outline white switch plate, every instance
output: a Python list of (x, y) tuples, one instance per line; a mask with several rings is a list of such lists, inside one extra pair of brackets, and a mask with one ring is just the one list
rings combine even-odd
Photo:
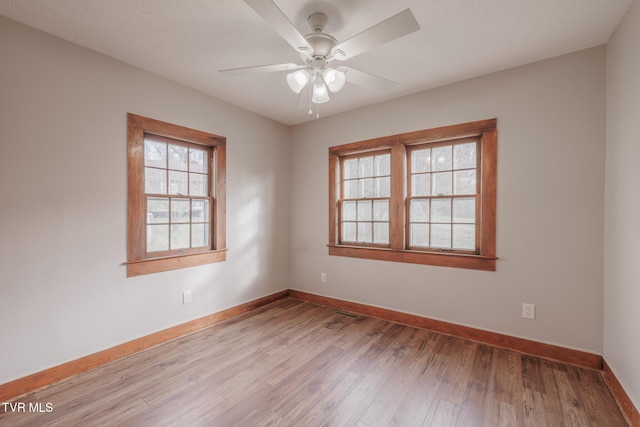
[(192, 302), (192, 295), (191, 290), (187, 290), (183, 292), (183, 304), (187, 304)]
[(522, 308), (522, 317), (528, 319), (535, 319), (535, 305), (533, 304), (523, 303)]
[(325, 284), (326, 282), (327, 284), (327, 277), (326, 273), (321, 273), (321, 283)]

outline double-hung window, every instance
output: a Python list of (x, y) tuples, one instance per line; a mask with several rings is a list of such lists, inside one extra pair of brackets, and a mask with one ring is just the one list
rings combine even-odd
[(411, 249), (453, 251), (461, 253), (478, 253), (476, 206), (480, 199), (477, 161), (478, 159), (478, 138), (470, 138), (429, 144), (423, 144), (407, 147), (407, 231), (407, 246)]
[(128, 276), (133, 276), (225, 260), (225, 138), (135, 115), (129, 113), (128, 120), (129, 209)]
[(496, 179), (497, 141), (496, 119), (396, 135), (329, 148), (330, 201), (329, 254), (334, 255), (488, 270), (495, 270)]
[(215, 160), (215, 152), (209, 148), (146, 133), (144, 140), (144, 161), (146, 216), (146, 255), (157, 256), (197, 252), (202, 248), (208, 248), (211, 239), (209, 223), (210, 211), (213, 199), (209, 190), (210, 176), (209, 167)]
[(389, 244), (389, 212), (390, 190), (390, 150), (386, 150), (363, 155), (346, 156), (341, 163), (341, 172), (343, 177), (343, 195), (341, 203), (341, 242), (361, 243), (384, 246)]

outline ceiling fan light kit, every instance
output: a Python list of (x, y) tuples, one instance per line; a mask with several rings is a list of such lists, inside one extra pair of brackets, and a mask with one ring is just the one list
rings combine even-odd
[(313, 90), (311, 102), (315, 103), (324, 103), (329, 101), (329, 91), (333, 93), (337, 92), (344, 87), (346, 80), (346, 70), (335, 69), (324, 67), (319, 69), (312, 68), (311, 73), (306, 69), (301, 69), (288, 74), (286, 79), (289, 86), (292, 91), (297, 94), (301, 93), (307, 84), (313, 82)]
[(328, 102), (330, 98), (329, 99), (328, 91), (326, 85), (322, 82), (316, 81), (314, 84), (311, 101), (316, 104), (320, 104)]
[(247, 4), (278, 32), (298, 53), (300, 57), (305, 63), (301, 65), (291, 63), (221, 70), (225, 75), (238, 76), (277, 71), (291, 71), (286, 76), (287, 84), (294, 93), (301, 94), (301, 105), (305, 99), (316, 105), (330, 101), (329, 92), (335, 93), (341, 90), (347, 81), (362, 86), (386, 92), (398, 84), (377, 76), (346, 66), (334, 68), (327, 66), (332, 60), (344, 61), (376, 47), (416, 31), (420, 28), (409, 8), (340, 43), (332, 36), (323, 32), (328, 18), (324, 13), (318, 12), (311, 14), (307, 19), (313, 33), (303, 36), (282, 12), (272, 0), (243, 0)]
[(346, 82), (346, 69), (344, 70), (339, 69), (325, 68), (323, 72), (323, 78), (329, 89), (333, 93), (337, 92), (342, 89)]
[(306, 69), (302, 69), (291, 73), (287, 75), (287, 82), (292, 91), (297, 94), (301, 92), (308, 82), (310, 81), (311, 77), (309, 73)]

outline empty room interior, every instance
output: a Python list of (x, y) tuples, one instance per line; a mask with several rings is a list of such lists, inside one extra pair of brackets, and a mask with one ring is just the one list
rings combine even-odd
[(640, 162), (640, 0), (443, 1), (325, 0), (0, 1), (0, 425), (274, 425), (307, 426), (640, 425)]

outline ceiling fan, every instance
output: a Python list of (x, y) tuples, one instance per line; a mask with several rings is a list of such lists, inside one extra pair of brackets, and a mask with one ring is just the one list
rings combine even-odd
[(220, 70), (223, 74), (231, 76), (242, 76), (268, 72), (291, 71), (285, 79), (293, 92), (302, 94), (300, 100), (302, 106), (309, 102), (309, 114), (311, 114), (311, 104), (321, 104), (329, 101), (329, 92), (335, 93), (342, 89), (346, 81), (385, 92), (394, 88), (398, 84), (385, 79), (348, 66), (328, 67), (332, 61), (344, 61), (386, 43), (416, 31), (421, 28), (409, 8), (381, 22), (342, 42), (338, 42), (334, 37), (323, 32), (328, 18), (323, 12), (312, 13), (308, 18), (312, 33), (303, 36), (272, 0), (243, 0), (280, 34), (299, 54), (305, 64), (287, 63)]

